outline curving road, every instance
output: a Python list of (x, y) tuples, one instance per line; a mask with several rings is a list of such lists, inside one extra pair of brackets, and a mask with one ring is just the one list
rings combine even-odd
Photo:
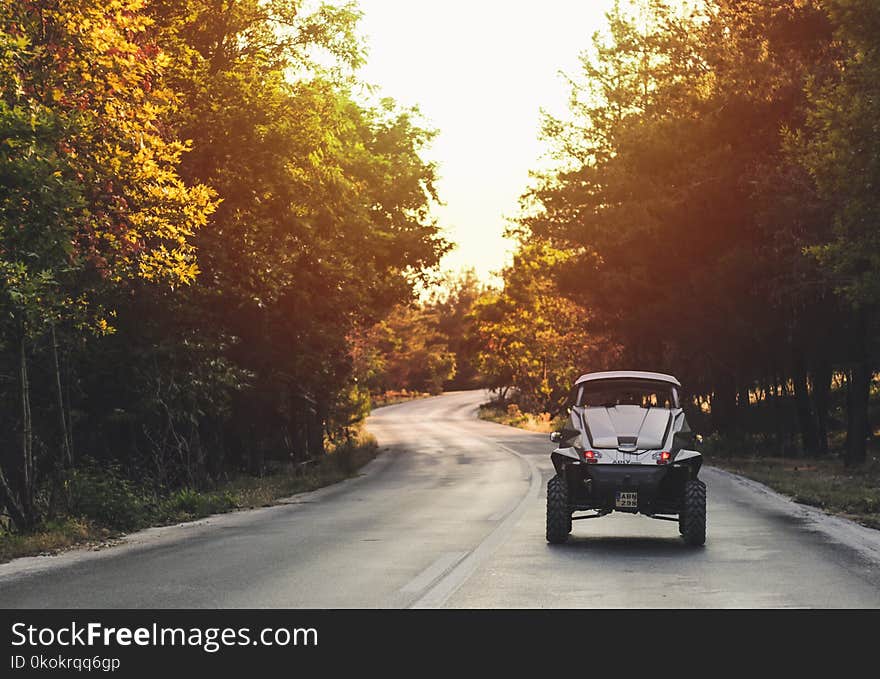
[(544, 542), (544, 489), (551, 472), (548, 437), (477, 420), (474, 413), (485, 392), (461, 392), (378, 409), (368, 421), (384, 452), (357, 479), (293, 498), (275, 507), (218, 516), (190, 524), (147, 530), (128, 537), (121, 545), (97, 551), (76, 550), (57, 556), (20, 559), (0, 566), (0, 608), (184, 608), (549, 607), (880, 607), (880, 533), (793, 503), (752, 482), (709, 468), (702, 473), (709, 488), (709, 539), (704, 549), (686, 548), (674, 523), (616, 514), (594, 521), (577, 522), (569, 544), (553, 547)]

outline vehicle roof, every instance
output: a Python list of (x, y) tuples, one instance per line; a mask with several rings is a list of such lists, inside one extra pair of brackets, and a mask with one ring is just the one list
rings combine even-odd
[(635, 379), (656, 380), (671, 383), (677, 386), (681, 387), (679, 380), (673, 376), (666, 374), (652, 372), (630, 371), (609, 371), (605, 372), (600, 372), (584, 374), (576, 381), (575, 386), (590, 381), (608, 379), (628, 378)]

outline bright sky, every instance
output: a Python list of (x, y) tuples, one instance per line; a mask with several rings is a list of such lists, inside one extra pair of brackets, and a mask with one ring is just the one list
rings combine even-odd
[(441, 131), (426, 156), (440, 164), (439, 194), (446, 205), (437, 210), (437, 219), (458, 248), (443, 261), (443, 268), (457, 270), (471, 265), (484, 280), (502, 268), (513, 245), (504, 239), (505, 218), (517, 215), (518, 198), (529, 183), (528, 171), (537, 168), (544, 149), (538, 138), (541, 107), (560, 114), (566, 109), (567, 88), (557, 71), (576, 72), (577, 55), (589, 45), (593, 32), (604, 25), (604, 16), (612, 0), (505, 0), (359, 0), (364, 16), (360, 30), (368, 37), (369, 59), (361, 74), (365, 80), (381, 87), (381, 92), (405, 105), (418, 105), (429, 125)]

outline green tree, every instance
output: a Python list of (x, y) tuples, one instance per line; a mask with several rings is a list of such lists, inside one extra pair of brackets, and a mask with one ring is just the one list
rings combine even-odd
[(878, 318), (877, 312), (880, 301), (880, 194), (880, 138), (877, 133), (880, 116), (880, 10), (876, 3), (862, 0), (834, 0), (826, 4), (843, 52), (838, 69), (826, 77), (814, 77), (808, 90), (810, 106), (803, 128), (791, 137), (790, 154), (810, 174), (819, 196), (830, 210), (830, 226), (807, 251), (820, 265), (831, 287), (841, 296), (852, 311), (853, 319), (849, 326), (849, 359), (845, 366), (848, 388), (848, 423), (846, 459), (849, 464), (862, 464), (866, 458), (866, 439), (872, 435), (867, 412), (871, 377), (876, 367)]
[(480, 346), (479, 363), (488, 386), (506, 393), (512, 387), (521, 407), (536, 412), (556, 412), (562, 405), (575, 379), (585, 372), (603, 369), (612, 363), (617, 354), (616, 349), (603, 335), (591, 332), (589, 319), (577, 304), (559, 295), (554, 282), (553, 272), (572, 257), (571, 253), (557, 250), (540, 241), (532, 243), (523, 243), (511, 266), (504, 271), (504, 287), (502, 291), (487, 293), (476, 302), (473, 313)]
[(715, 1), (692, 6), (659, 1), (617, 4), (609, 15), (607, 31), (596, 35), (572, 84), (570, 118), (547, 118), (544, 133), (557, 160), (557, 169), (541, 174), (525, 201), (521, 240), (528, 246), (542, 241), (570, 256), (553, 269), (557, 291), (584, 309), (592, 329), (622, 346), (621, 363), (677, 373), (711, 408), (711, 427), (731, 435), (757, 425), (783, 452), (793, 446), (792, 431), (800, 430), (803, 450), (826, 451), (831, 363), (844, 364), (855, 350), (839, 339), (814, 332), (824, 325), (856, 329), (814, 258), (804, 257), (804, 249), (821, 242), (827, 231), (828, 205), (815, 190), (803, 168), (787, 157), (784, 130), (799, 130), (813, 105), (805, 87), (811, 81), (824, 82), (835, 70), (841, 50), (833, 35), (834, 19), (819, 2), (790, 3), (779, 0)]
[(40, 360), (37, 343), (50, 334), (49, 351), (53, 361), (63, 464), (71, 464), (71, 448), (58, 359), (58, 332), (104, 334), (113, 330), (98, 300), (102, 290), (137, 279), (174, 285), (189, 284), (197, 273), (191, 236), (205, 223), (214, 206), (211, 191), (203, 185), (183, 183), (176, 171), (187, 145), (161, 131), (174, 96), (159, 84), (166, 63), (153, 42), (140, 0), (115, 0), (111, 2), (73, 2), (62, 0), (27, 0), (0, 4), (0, 64), (0, 127), (2, 131), (0, 207), (0, 274), (4, 277), (2, 343), (7, 350), (14, 347), (18, 360), (22, 457), (16, 466), (18, 493), (0, 476), (0, 490), (17, 525), (32, 525), (38, 514), (34, 505), (35, 475), (53, 463), (35, 464), (29, 360)]
[[(158, 3), (153, 10), (163, 43), (174, 57), (170, 80), (181, 95), (177, 124), (180, 136), (193, 140), (193, 152), (184, 159), (183, 176), (215, 187), (222, 201), (211, 226), (198, 234), (200, 284), (187, 291), (183, 305), (156, 298), (135, 310), (125, 335), (145, 343), (138, 387), (127, 400), (147, 417), (156, 408), (135, 398), (152, 384), (172, 385), (163, 375), (168, 364), (152, 362), (150, 348), (156, 335), (163, 337), (179, 384), (187, 383), (219, 358), (225, 366), (204, 399), (164, 408), (165, 416), (151, 419), (154, 440), (165, 441), (157, 433), (172, 428), (185, 433), (170, 440), (172, 459), (210, 437), (212, 450), (226, 451), (256, 469), (265, 455), (319, 454), (321, 436), (303, 436), (303, 413), (315, 411), (318, 426), (329, 435), (344, 434), (362, 412), (363, 393), (353, 387), (351, 335), (355, 328), (373, 324), (412, 294), (413, 285), (435, 264), (445, 247), (429, 215), (435, 170), (418, 155), (433, 135), (419, 126), (416, 112), (399, 109), (389, 98), (368, 107), (355, 102), (349, 91), (352, 70), (363, 57), (355, 32), (356, 13), (350, 6), (318, 8), (314, 14), (304, 13), (304, 3), (242, 0), (218, 7), (212, 2), (191, 2), (183, 12), (179, 2)], [(317, 50), (332, 55), (335, 67), (319, 66), (312, 56)], [(183, 389), (181, 395), (193, 393), (203, 382)], [(207, 468), (186, 473), (203, 478)]]

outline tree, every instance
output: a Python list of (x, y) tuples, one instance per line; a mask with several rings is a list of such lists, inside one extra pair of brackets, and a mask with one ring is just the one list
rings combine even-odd
[[(0, 465), (0, 497), (18, 528), (27, 528), (47, 514), (63, 512), (77, 450), (120, 469), (152, 492), (212, 485), (229, 472), (246, 468), (262, 474), (266, 460), (322, 455), (326, 440), (348, 436), (366, 412), (365, 390), (356, 382), (350, 338), (358, 328), (374, 325), (414, 295), (414, 286), (427, 280), (447, 246), (431, 216), (436, 169), (420, 155), (433, 136), (417, 114), (387, 99), (365, 104), (352, 94), (363, 49), (356, 33), (357, 11), (350, 5), (309, 7), (298, 0), (110, 0), (1, 0), (0, 5), (0, 132), (0, 277), (0, 366), (16, 380), (0, 380), (4, 450)], [(435, 372), (449, 375), (441, 360)]]
[(843, 53), (839, 69), (826, 78), (814, 78), (808, 90), (811, 105), (804, 126), (791, 140), (790, 152), (813, 179), (818, 195), (829, 205), (831, 228), (824, 233), (822, 239), (808, 247), (808, 252), (819, 263), (830, 284), (852, 310), (853, 320), (849, 325), (850, 343), (846, 368), (848, 395), (847, 464), (862, 464), (866, 458), (866, 440), (871, 434), (868, 416), (869, 389), (877, 354), (878, 304), (880, 298), (880, 198), (876, 187), (880, 184), (880, 142), (877, 131), (880, 112), (880, 6), (863, 0), (835, 0), (827, 4)]
[[(622, 363), (677, 373), (711, 410), (710, 428), (730, 436), (748, 430), (773, 441), (783, 453), (793, 447), (792, 432), (800, 429), (800, 448), (811, 453), (827, 451), (832, 366), (865, 365), (859, 343), (815, 331), (817, 327), (845, 327), (855, 339), (872, 333), (844, 303), (844, 294), (827, 274), (834, 249), (829, 227), (834, 203), (814, 185), (810, 168), (789, 152), (790, 140), (810, 131), (821, 83), (837, 82), (838, 63), (847, 50), (833, 32), (840, 19), (819, 2), (788, 3), (781, 0), (713, 1), (694, 6), (658, 1), (616, 4), (608, 16), (608, 28), (583, 55), (581, 72), (571, 78), (571, 112), (568, 118), (546, 117), (544, 132), (558, 167), (538, 175), (533, 189), (525, 196), (520, 235), (523, 249), (543, 244), (567, 254), (553, 269), (554, 287), (591, 319), (590, 328), (621, 346)], [(860, 403), (866, 403), (869, 368), (851, 379)], [(832, 158), (839, 147), (832, 143), (819, 157)], [(824, 126), (838, 134), (846, 126), (839, 121)], [(844, 237), (839, 252), (857, 253)], [(852, 95), (873, 100), (865, 87)], [(844, 172), (870, 174), (865, 168), (849, 167)], [(840, 107), (859, 111), (853, 100)], [(867, 251), (870, 240), (858, 242)]]
[(571, 254), (557, 250), (539, 241), (535, 243), (523, 243), (511, 266), (504, 271), (504, 287), (502, 291), (487, 293), (476, 302), (473, 313), (480, 348), (479, 359), (480, 369), (490, 387), (501, 390), (514, 389), (522, 407), (536, 412), (557, 412), (562, 405), (574, 381), (580, 374), (608, 367), (617, 355), (616, 349), (602, 334), (590, 332), (590, 319), (577, 304), (559, 295), (554, 284), (553, 271), (571, 258)]
[(72, 335), (109, 333), (112, 329), (98, 300), (102, 290), (137, 279), (174, 285), (191, 283), (197, 272), (192, 237), (214, 208), (211, 191), (203, 185), (183, 183), (176, 171), (186, 144), (163, 133), (164, 119), (171, 105), (171, 93), (159, 84), (165, 63), (151, 38), (140, 0), (115, 0), (110, 3), (54, 0), (2, 3), (0, 128), (5, 141), (0, 156), (0, 222), (2, 229), (0, 272), (4, 279), (2, 346), (17, 348), (21, 408), (22, 456), (18, 470), (18, 498), (4, 479), (0, 478), (5, 503), (17, 524), (28, 526), (36, 521), (34, 435), (28, 365), (41, 339), (50, 334), (64, 464), (71, 464), (70, 440), (61, 383), (57, 337), (62, 328)]
[[(191, 181), (211, 184), (222, 201), (211, 225), (198, 235), (200, 282), (180, 295), (149, 289), (119, 322), (119, 364), (125, 354), (137, 356), (131, 390), (120, 396), (131, 421), (149, 431), (148, 447), (162, 447), (164, 458), (185, 460), (179, 475), (203, 483), (226, 464), (240, 464), (259, 471), (266, 456), (283, 458), (317, 455), (323, 451), (323, 436), (343, 436), (363, 413), (363, 393), (353, 385), (351, 335), (355, 328), (375, 323), (412, 294), (412, 287), (437, 261), (445, 246), (429, 216), (435, 170), (418, 156), (433, 134), (419, 126), (417, 112), (400, 109), (390, 98), (368, 107), (355, 102), (348, 89), (362, 54), (354, 30), (357, 14), (349, 7), (323, 7), (308, 15), (300, 2), (239, 0), (219, 8), (212, 2), (162, 2), (151, 7), (163, 46), (173, 58), (168, 78), (181, 100), (174, 126), (180, 136), (193, 140), (181, 172)], [(334, 57), (336, 67), (321, 67), (311, 56), (320, 49)], [(145, 402), (142, 393), (156, 394)]]

